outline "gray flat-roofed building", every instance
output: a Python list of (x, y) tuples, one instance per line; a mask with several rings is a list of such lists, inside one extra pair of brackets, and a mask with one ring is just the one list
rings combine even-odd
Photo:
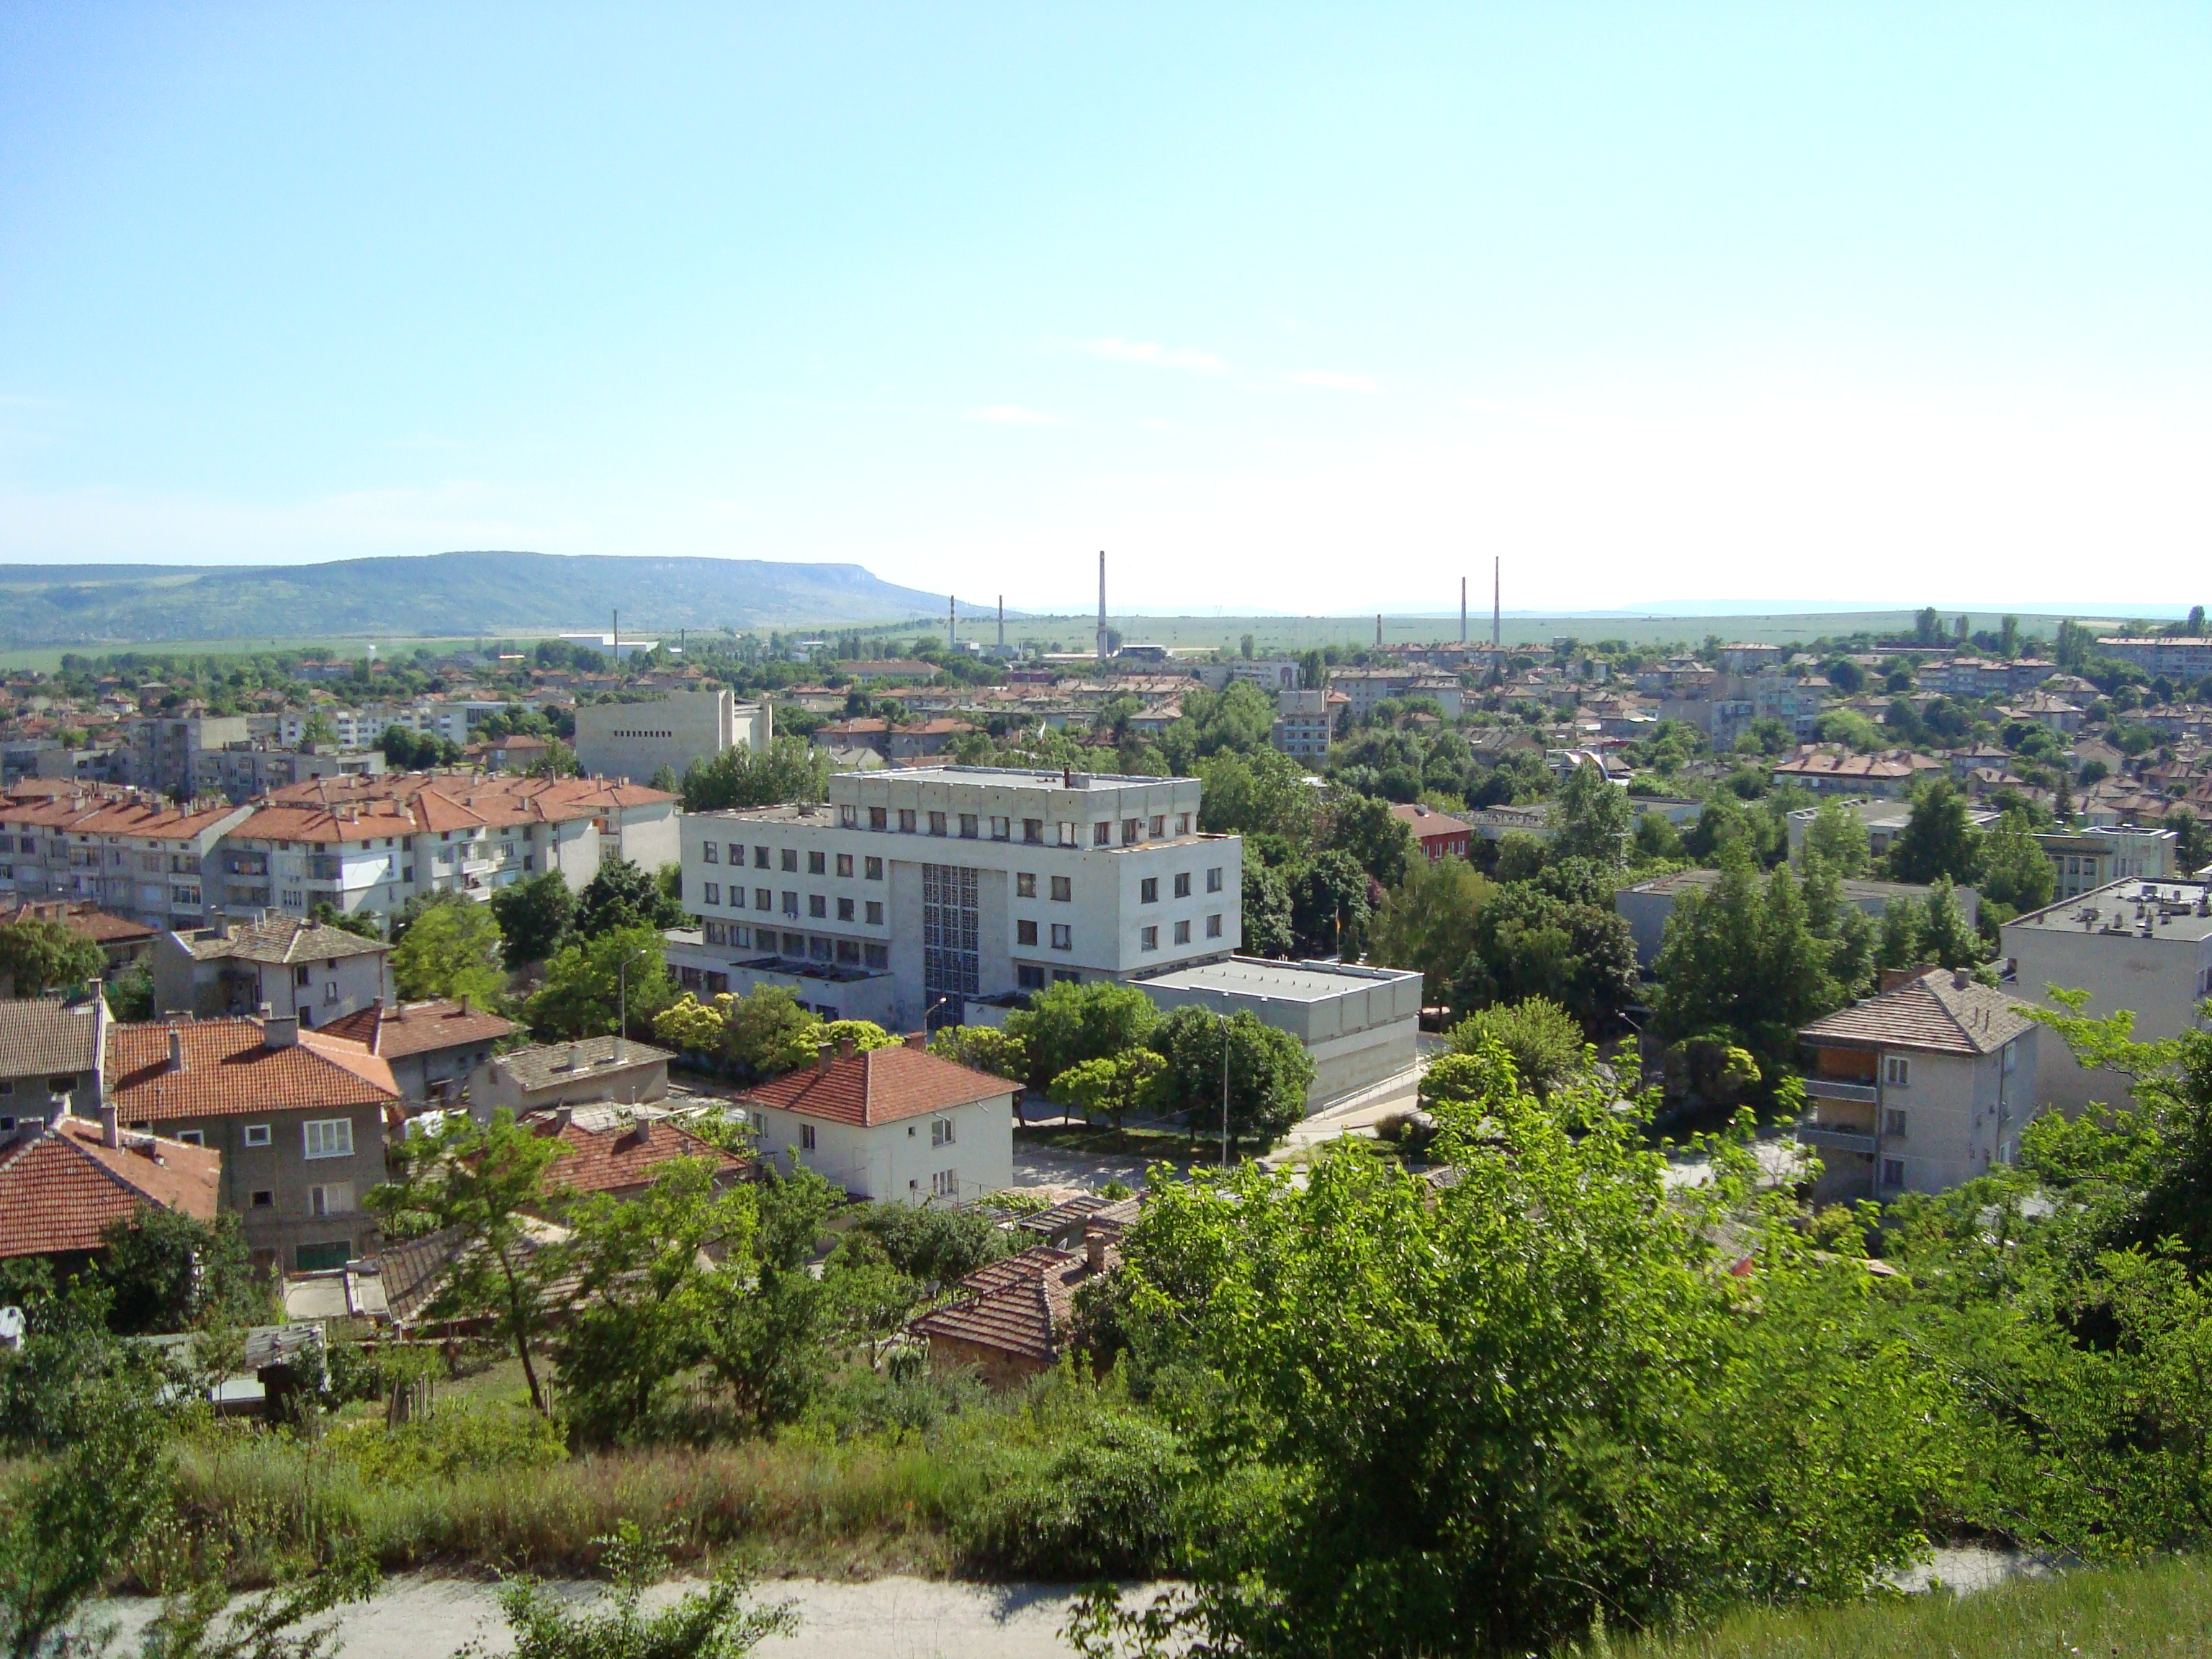
[(672, 693), (648, 702), (586, 705), (575, 710), (574, 748), (580, 769), (587, 775), (647, 781), (665, 764), (679, 778), (693, 762), (710, 760), (730, 748), (742, 745), (757, 751), (767, 749), (774, 735), (773, 710), (769, 702), (738, 703), (726, 689), (707, 691)]
[[(1719, 884), (1720, 871), (1694, 867), (1619, 890), (1616, 895), (1616, 911), (1628, 925), (1634, 942), (1639, 967), (1648, 969), (1654, 963), (1663, 942), (1664, 929), (1680, 896), (1686, 891), (1708, 892)], [(1844, 899), (1878, 920), (1891, 902), (1904, 899), (1923, 902), (1930, 889), (1923, 885), (1858, 878), (1844, 878), (1839, 884)], [(1953, 895), (1961, 915), (1970, 927), (1978, 922), (1978, 895), (1973, 888), (1955, 886)]]
[(1408, 1070), (1415, 1065), (1423, 980), (1418, 972), (1322, 961), (1291, 962), (1234, 956), (1140, 980), (1139, 987), (1165, 1010), (1195, 1005), (1225, 1017), (1245, 1012), (1298, 1039), (1316, 1066), (1307, 1097), (1310, 1109)]

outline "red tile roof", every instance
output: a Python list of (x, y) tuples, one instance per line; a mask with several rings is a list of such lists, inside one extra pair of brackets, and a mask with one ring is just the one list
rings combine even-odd
[(69, 1116), (45, 1133), (0, 1152), (0, 1257), (90, 1250), (100, 1247), (102, 1231), (113, 1222), (126, 1218), (143, 1205), (156, 1205), (211, 1222), (216, 1212), (221, 1156), (216, 1152), (152, 1136), (125, 1134), (118, 1149), (104, 1146), (100, 1123)]
[(742, 1097), (747, 1101), (832, 1122), (863, 1127), (899, 1121), (1012, 1093), (1016, 1085), (1007, 1079), (946, 1061), (918, 1047), (903, 1044), (832, 1059), (754, 1086)]
[(1049, 1364), (1058, 1358), (1061, 1340), (1073, 1320), (1074, 1289), (1089, 1273), (1085, 1255), (1042, 1244), (988, 1265), (959, 1282), (963, 1296), (909, 1322), (908, 1329), (924, 1336), (939, 1336)]
[[(276, 1111), (388, 1104), (400, 1097), (388, 1062), (360, 1044), (307, 1030), (299, 1032), (296, 1042), (271, 1049), (264, 1044), (262, 1023), (250, 1018), (116, 1025), (107, 1035), (106, 1076), (109, 1097), (125, 1121), (155, 1122)], [(185, 1070), (170, 1069), (171, 1033), (183, 1038)]]
[(515, 1030), (514, 1023), (484, 1009), (442, 1000), (430, 1000), (386, 1008), (380, 1003), (326, 1022), (316, 1029), (320, 1034), (356, 1042), (388, 1060), (507, 1036)]
[(12, 900), (0, 899), (0, 925), (12, 925), (33, 919), (58, 922), (72, 933), (101, 945), (123, 944), (151, 939), (160, 929), (103, 911), (92, 902), (63, 900), (34, 900), (19, 897)]
[(2022, 1002), (1973, 981), (1958, 986), (1952, 970), (1935, 969), (1887, 993), (1863, 1000), (1802, 1029), (1800, 1036), (1809, 1043), (1906, 1048), (1966, 1055), (1990, 1054), (2035, 1026)]
[(602, 1130), (591, 1129), (556, 1111), (531, 1113), (524, 1121), (540, 1136), (559, 1138), (566, 1149), (552, 1165), (548, 1178), (581, 1194), (619, 1191), (650, 1185), (664, 1165), (678, 1158), (703, 1158), (713, 1161), (717, 1174), (732, 1173), (744, 1167), (744, 1161), (665, 1119), (641, 1118), (631, 1124)]

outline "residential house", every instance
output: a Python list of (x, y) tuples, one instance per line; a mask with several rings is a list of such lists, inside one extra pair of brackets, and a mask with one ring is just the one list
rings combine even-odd
[(971, 1369), (994, 1390), (1010, 1388), (1053, 1370), (1065, 1352), (1074, 1322), (1075, 1291), (1091, 1274), (1086, 1255), (1042, 1243), (992, 1262), (959, 1281), (953, 1298), (908, 1322), (907, 1331), (927, 1340), (932, 1370), (945, 1375)]
[(474, 1004), (465, 996), (458, 1000), (432, 1000), (389, 1005), (380, 1001), (321, 1024), (325, 1033), (359, 1042), (390, 1064), (404, 1103), (446, 1103), (458, 1097), (475, 1070), (492, 1059), (496, 1044), (514, 1032), (514, 1023)]
[(738, 1180), (748, 1165), (739, 1158), (674, 1121), (665, 1111), (647, 1106), (635, 1108), (602, 1103), (562, 1107), (527, 1115), (521, 1122), (538, 1136), (559, 1139), (563, 1149), (548, 1170), (548, 1181), (575, 1194), (635, 1198), (647, 1189), (668, 1164), (678, 1158), (702, 1158), (712, 1164), (718, 1186)]
[(250, 815), (244, 807), (180, 808), (130, 791), (22, 780), (0, 799), (0, 890), (21, 898), (59, 899), (96, 905), (112, 914), (159, 927), (199, 927), (210, 908), (203, 876), (223, 836)]
[(2079, 731), (2086, 716), (2082, 708), (2062, 696), (2037, 690), (2015, 698), (1996, 709), (1997, 716), (2002, 721), (2035, 724), (2069, 736)]
[(810, 1066), (748, 1089), (735, 1102), (750, 1116), (762, 1158), (787, 1155), (856, 1197), (883, 1201), (961, 1203), (1012, 1185), (1012, 1118), (1014, 1083), (930, 1055), (917, 1032), (900, 1045), (857, 1053), (849, 1041)]
[(1391, 814), (1406, 824), (1430, 864), (1449, 858), (1466, 859), (1469, 854), (1473, 830), (1467, 822), (1419, 804), (1393, 805)]
[(310, 1030), (289, 1018), (167, 1020), (112, 1027), (106, 1054), (106, 1092), (124, 1125), (221, 1153), (222, 1208), (235, 1212), (256, 1261), (295, 1272), (332, 1267), (374, 1251), (378, 1231), (359, 1200), (386, 1176), (382, 1138), (386, 1112), (398, 1104), (400, 1094), (387, 1062), (356, 1043)]
[(518, 1115), (600, 1103), (633, 1105), (659, 1101), (667, 1094), (670, 1052), (614, 1034), (567, 1042), (533, 1044), (494, 1054), (474, 1067), (467, 1083), (471, 1115), (487, 1122), (502, 1107)]
[(261, 1012), (298, 1018), (304, 1026), (316, 1027), (393, 999), (389, 964), (391, 945), (327, 924), (282, 916), (262, 921), (161, 935), (153, 951), (154, 1006), (159, 1013), (213, 1016)]
[(1775, 785), (1794, 784), (1816, 793), (1870, 795), (1896, 799), (1906, 796), (1921, 776), (1943, 770), (1943, 763), (1929, 757), (1896, 749), (1869, 756), (1808, 745), (1773, 765), (1772, 779)]
[(217, 1212), (221, 1159), (215, 1151), (176, 1140), (121, 1132), (111, 1107), (97, 1121), (67, 1114), (11, 1140), (0, 1136), (0, 1260), (32, 1256), (46, 1257), (64, 1272), (80, 1268), (104, 1247), (106, 1231), (144, 1209), (167, 1210), (212, 1223)]
[(113, 1027), (102, 997), (88, 995), (66, 1000), (52, 997), (0, 1000), (0, 1140), (44, 1126), (71, 1110), (96, 1120), (104, 1098), (103, 1067), (108, 1035)]
[(1965, 970), (1931, 969), (1898, 975), (1885, 990), (1801, 1030), (1809, 1059), (1804, 1083), (1813, 1109), (1798, 1127), (1798, 1140), (1819, 1152), (1825, 1168), (1815, 1191), (1818, 1201), (1891, 1197), (1905, 1191), (1936, 1192), (1960, 1184), (2016, 1158), (2021, 1129), (2035, 1114), (2039, 1028), (2020, 1000), (1978, 982)]
[(198, 793), (202, 755), (250, 738), (246, 717), (181, 714), (136, 720), (129, 724), (128, 773), (130, 781), (137, 787), (178, 800), (188, 800)]
[(2201, 636), (2170, 637), (2100, 637), (2096, 644), (2099, 653), (2135, 665), (2154, 678), (2165, 678), (2173, 685), (2193, 684), (2212, 673), (2212, 639)]
[(284, 745), (258, 738), (248, 742), (200, 753), (198, 791), (203, 799), (218, 797), (241, 805), (267, 793), (319, 778), (380, 775), (389, 764), (382, 750), (321, 744), (310, 746)]
[(88, 901), (52, 900), (41, 901), (0, 896), (0, 926), (10, 926), (28, 921), (42, 921), (58, 924), (71, 933), (99, 945), (106, 962), (104, 977), (109, 978), (134, 963), (150, 960), (158, 930), (149, 925), (105, 912)]

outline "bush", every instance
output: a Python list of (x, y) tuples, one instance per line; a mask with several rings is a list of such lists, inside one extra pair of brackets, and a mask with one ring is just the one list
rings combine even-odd
[(390, 1428), (372, 1420), (333, 1428), (325, 1437), (326, 1453), (333, 1462), (344, 1466), (366, 1486), (404, 1485), (428, 1480), (450, 1480), (464, 1474), (547, 1469), (564, 1462), (568, 1451), (556, 1424), (526, 1407), (506, 1405), (445, 1410)]
[(864, 1206), (853, 1223), (854, 1231), (871, 1236), (881, 1244), (885, 1257), (901, 1273), (926, 1283), (949, 1283), (963, 1278), (988, 1262), (1010, 1253), (1009, 1238), (984, 1214), (975, 1211), (882, 1203)]
[(1179, 1519), (1196, 1467), (1171, 1432), (1133, 1414), (1115, 1411), (1095, 1419), (1084, 1437), (1051, 1458), (1041, 1469), (999, 1486), (970, 1516), (961, 1540), (963, 1559), (972, 1567), (1009, 1576), (1084, 1579), (1146, 1577), (1173, 1569), (1178, 1557)]

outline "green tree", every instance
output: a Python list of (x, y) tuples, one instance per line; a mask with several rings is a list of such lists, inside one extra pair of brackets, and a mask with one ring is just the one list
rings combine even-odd
[(310, 908), (310, 920), (319, 925), (331, 927), (362, 938), (381, 941), (385, 937), (385, 929), (380, 917), (373, 911), (362, 909), (348, 912), (326, 901), (319, 901)]
[[(1796, 1232), (1794, 1200), (1759, 1195), (1747, 1148), (1722, 1146), (1713, 1188), (1681, 1191), (1606, 1086), (1575, 1084), (1544, 1102), (1517, 1088), (1501, 1050), (1479, 1098), (1439, 1103), (1437, 1155), (1459, 1177), (1442, 1188), (1407, 1176), (1352, 1143), (1331, 1143), (1302, 1179), (1262, 1169), (1158, 1187), (1124, 1243), (1122, 1325), (1135, 1382), (1174, 1376), (1152, 1397), (1166, 1422), (1230, 1473), (1236, 1516), (1192, 1562), (1190, 1596), (1162, 1609), (1163, 1638), (1200, 1641), (1212, 1651), (1274, 1656), (1550, 1651), (1603, 1626), (1635, 1627), (1703, 1617), (1739, 1601), (1844, 1598), (1926, 1551), (1919, 1519), (1950, 1486), (1960, 1454), (1946, 1431), (1947, 1384), (1903, 1342), (1884, 1340), (1878, 1303), (1859, 1264), (1817, 1251)], [(1077, 1620), (1079, 1650), (1141, 1633), (1142, 1609), (1118, 1617), (1109, 1589)]]
[(502, 1107), (482, 1127), (459, 1115), (450, 1115), (440, 1133), (398, 1140), (386, 1148), (396, 1178), (372, 1188), (363, 1200), (391, 1236), (403, 1238), (441, 1234), (449, 1254), (447, 1273), (424, 1310), (433, 1319), (483, 1319), (518, 1356), (534, 1408), (549, 1410), (534, 1356), (549, 1333), (552, 1311), (547, 1291), (558, 1264), (541, 1218), (566, 1194), (550, 1174), (564, 1143), (518, 1125), (512, 1113)]
[(439, 906), (422, 915), (392, 951), (392, 964), (396, 991), (403, 1000), (468, 997), (484, 1006), (495, 1006), (505, 994), (506, 976), (501, 965), (502, 942), (498, 924), (489, 907), (468, 903)]
[(574, 932), (587, 940), (613, 930), (647, 927), (658, 929), (684, 926), (688, 920), (680, 904), (672, 901), (653, 874), (625, 858), (605, 860), (576, 900)]
[(1841, 800), (1832, 796), (1823, 799), (1805, 833), (1804, 844), (1816, 852), (1838, 877), (1848, 878), (1864, 876), (1870, 864), (1869, 837), (1865, 821)]
[(1024, 1084), (1030, 1074), (1030, 1059), (1023, 1039), (1002, 1027), (963, 1025), (944, 1027), (929, 1036), (928, 1052), (949, 1061)]
[(1486, 1043), (1496, 1043), (1511, 1060), (1519, 1080), (1540, 1097), (1548, 1097), (1554, 1091), (1584, 1075), (1589, 1066), (1589, 1053), (1582, 1024), (1567, 1009), (1545, 997), (1534, 996), (1517, 1003), (1477, 1010), (1453, 1026), (1447, 1035), (1453, 1055), (1478, 1056)]
[(20, 998), (33, 997), (58, 988), (92, 984), (99, 980), (105, 967), (105, 955), (95, 942), (58, 922), (33, 918), (0, 926), (0, 993)]
[(1159, 1016), (1156, 1004), (1135, 986), (1102, 981), (1085, 984), (1056, 983), (1032, 996), (1029, 1008), (1014, 1012), (1006, 1021), (1006, 1030), (1021, 1043), (1030, 1060), (1029, 1087), (1043, 1094), (1060, 1074), (1091, 1060), (1109, 1059), (1143, 1044)]
[(1297, 1040), (1243, 1011), (1226, 1018), (1194, 1006), (1176, 1009), (1151, 1029), (1149, 1044), (1165, 1063), (1153, 1086), (1163, 1111), (1182, 1111), (1193, 1138), (1211, 1138), (1219, 1132), (1224, 1108), (1224, 1048), (1229, 1132), (1234, 1140), (1272, 1143), (1306, 1114), (1306, 1095), (1315, 1076), (1312, 1062)]
[(143, 961), (132, 963), (107, 984), (106, 996), (111, 1012), (117, 1020), (126, 1023), (139, 1023), (150, 1020), (154, 1016), (155, 991), (151, 974)]
[(1321, 850), (1290, 873), (1287, 880), (1295, 951), (1305, 957), (1335, 956), (1352, 961), (1362, 952), (1371, 914), (1368, 874), (1348, 852), (1333, 848)]
[(818, 1390), (827, 1359), (821, 1337), (833, 1311), (828, 1289), (808, 1271), (825, 1218), (843, 1196), (814, 1173), (795, 1164), (757, 1185), (754, 1196), (758, 1215), (750, 1295), (726, 1305), (712, 1327), (707, 1358), (709, 1368), (728, 1395), (738, 1419), (762, 1432), (796, 1418)]
[(1669, 818), (1657, 811), (1644, 811), (1638, 817), (1629, 851), (1633, 865), (1644, 867), (1658, 865), (1675, 865), (1687, 861), (1687, 853), (1679, 831)]
[(1322, 847), (1347, 854), (1365, 874), (1387, 889), (1404, 880), (1409, 865), (1417, 857), (1418, 848), (1409, 827), (1393, 813), (1389, 800), (1336, 789), (1330, 793), (1325, 811)]
[(726, 1016), (728, 1031), (725, 1052), (736, 1065), (757, 1080), (780, 1075), (814, 1060), (823, 1040), (822, 1021), (810, 1012), (799, 1006), (795, 994), (781, 988), (760, 986), (733, 1001)]
[(1094, 1112), (1103, 1112), (1118, 1132), (1128, 1113), (1151, 1103), (1165, 1065), (1159, 1055), (1146, 1048), (1132, 1048), (1113, 1056), (1085, 1060), (1057, 1075), (1049, 1091), (1054, 1101), (1080, 1109), (1088, 1121)]
[(1972, 883), (1979, 872), (1981, 833), (1972, 826), (1966, 803), (1948, 777), (1940, 775), (1920, 783), (1912, 793), (1912, 809), (1906, 825), (1893, 839), (1887, 856), (1891, 876), (1898, 881), (1927, 884), (1943, 876), (1956, 883)]
[(559, 737), (548, 738), (545, 751), (528, 765), (526, 775), (532, 777), (551, 778), (568, 778), (580, 775), (580, 766), (574, 750)]
[(1371, 960), (1384, 965), (1419, 970), (1424, 975), (1424, 1004), (1439, 1006), (1448, 996), (1450, 980), (1464, 959), (1481, 909), (1492, 890), (1492, 884), (1465, 860), (1449, 858), (1436, 861), (1417, 860), (1397, 889), (1388, 894), (1375, 922), (1368, 951)]
[(612, 1032), (626, 1005), (629, 1036), (642, 1036), (653, 1030), (654, 1018), (675, 1001), (676, 993), (667, 974), (659, 933), (651, 926), (636, 926), (605, 933), (565, 945), (547, 965), (544, 981), (525, 1005), (526, 1018), (541, 1039), (576, 1038)]
[(1981, 848), (1981, 878), (1978, 890), (1983, 902), (2002, 905), (2014, 916), (2050, 903), (2055, 891), (2056, 876), (2052, 861), (2033, 838), (2031, 824), (2023, 813), (2009, 812), (1987, 833)]
[(224, 1212), (210, 1223), (167, 1208), (141, 1205), (129, 1218), (113, 1222), (105, 1231), (96, 1271), (109, 1296), (108, 1326), (118, 1334), (177, 1334), (210, 1318), (249, 1322), (267, 1312), (268, 1294), (257, 1282), (234, 1212)]
[(1562, 782), (1551, 819), (1550, 854), (1555, 858), (1581, 857), (1606, 870), (1625, 868), (1636, 819), (1632, 802), (1625, 790), (1611, 782), (1599, 766), (1585, 763), (1574, 765)]
[(1449, 1002), (1455, 1014), (1542, 996), (1565, 1007), (1593, 1034), (1612, 1028), (1637, 992), (1638, 974), (1633, 940), (1626, 923), (1612, 908), (1567, 902), (1530, 882), (1498, 886), (1479, 911), (1468, 950), (1452, 981)]
[(508, 969), (517, 969), (549, 959), (565, 941), (572, 926), (576, 904), (565, 878), (558, 870), (546, 870), (496, 890), (489, 902), (505, 942), (504, 960)]
[[(643, 1596), (666, 1571), (667, 1558), (657, 1540), (647, 1540), (635, 1522), (624, 1518), (612, 1538), (600, 1539), (614, 1591), (605, 1601), (580, 1604), (525, 1575), (507, 1578), (498, 1595), (515, 1659), (741, 1659), (771, 1636), (788, 1637), (797, 1627), (798, 1619), (787, 1602), (759, 1608), (749, 1604), (750, 1583), (738, 1566), (726, 1564), (702, 1589), (689, 1591), (672, 1602), (647, 1613)], [(486, 1649), (473, 1641), (453, 1655), (453, 1659), (480, 1659)]]
[(338, 741), (337, 732), (325, 712), (319, 709), (311, 714), (303, 725), (299, 746), (303, 752), (310, 750), (319, 745), (335, 745)]
[(1296, 946), (1290, 889), (1282, 872), (1249, 855), (1241, 873), (1243, 946), (1247, 954), (1271, 957), (1288, 957)]
[(826, 798), (830, 764), (826, 752), (815, 750), (804, 737), (787, 734), (775, 737), (766, 750), (758, 751), (739, 744), (707, 760), (693, 763), (686, 770), (682, 784), (683, 810), (690, 812), (758, 807), (782, 803), (818, 801)]
[(1268, 746), (1244, 754), (1224, 750), (1200, 762), (1194, 769), (1203, 782), (1200, 828), (1209, 833), (1277, 836), (1293, 847), (1303, 847), (1314, 836), (1318, 792), (1304, 782), (1305, 770), (1292, 758)]

